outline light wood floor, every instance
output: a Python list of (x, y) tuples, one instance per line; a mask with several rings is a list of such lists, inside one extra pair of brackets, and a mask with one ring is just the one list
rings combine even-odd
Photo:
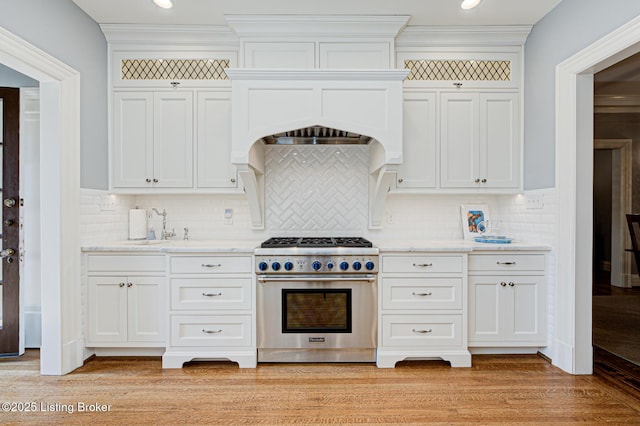
[[(96, 358), (74, 373), (60, 377), (44, 377), (39, 375), (38, 351), (28, 351), (27, 355), (17, 360), (0, 360), (0, 401), (27, 403), (34, 402), (38, 410), (49, 407), (49, 412), (20, 413), (0, 411), (0, 424), (253, 424), (460, 424), (519, 423), (540, 424), (563, 423), (640, 425), (640, 399), (620, 391), (596, 376), (573, 376), (562, 372), (538, 356), (474, 356), (472, 368), (450, 368), (447, 363), (436, 361), (401, 362), (396, 369), (378, 369), (372, 364), (260, 364), (257, 369), (239, 369), (235, 364), (223, 362), (195, 363), (178, 370), (162, 370), (159, 358)], [(79, 403), (110, 405), (110, 411), (99, 413), (77, 412)], [(75, 410), (67, 414), (69, 406)]]

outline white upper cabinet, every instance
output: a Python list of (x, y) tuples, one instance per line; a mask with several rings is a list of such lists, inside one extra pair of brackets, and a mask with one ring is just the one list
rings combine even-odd
[(231, 148), (231, 90), (218, 90), (216, 91), (198, 91), (197, 97), (196, 147), (197, 151), (197, 179), (196, 184), (198, 188), (237, 188), (237, 170), (230, 162)]
[(160, 92), (154, 94), (154, 158), (153, 181), (156, 186), (167, 188), (187, 188), (193, 186), (193, 94), (189, 92)]
[(114, 92), (113, 147), (112, 164), (113, 188), (188, 188), (193, 186), (193, 92), (175, 92)]
[(433, 92), (418, 91), (414, 92), (405, 91), (403, 102), (403, 162), (398, 168), (396, 185), (398, 189), (429, 188), (435, 188), (437, 184), (438, 157), (437, 122), (437, 93)]
[(520, 143), (518, 93), (468, 92), (443, 92), (440, 99), (441, 125), (441, 188), (518, 189), (520, 185)]
[(153, 93), (147, 92), (143, 93), (133, 92), (115, 92), (114, 97), (113, 130), (112, 136), (113, 140), (111, 161), (112, 179), (112, 186), (116, 188), (141, 187), (151, 186), (151, 181), (147, 182), (153, 175)]

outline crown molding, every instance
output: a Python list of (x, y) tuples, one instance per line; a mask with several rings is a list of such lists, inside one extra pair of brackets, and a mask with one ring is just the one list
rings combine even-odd
[(352, 38), (379, 38), (394, 39), (406, 25), (411, 16), (406, 15), (241, 15), (229, 14), (224, 16), (229, 26), (240, 38), (275, 37), (302, 37), (325, 38), (345, 37)]
[(408, 26), (396, 37), (396, 47), (408, 47), (459, 46), (463, 47), (476, 46), (523, 46), (533, 26), (523, 25), (516, 26)]
[(114, 24), (100, 24), (100, 27), (108, 43), (115, 44), (123, 44), (174, 45), (178, 44), (233, 45), (237, 46), (239, 42), (238, 37), (226, 26), (169, 25)]

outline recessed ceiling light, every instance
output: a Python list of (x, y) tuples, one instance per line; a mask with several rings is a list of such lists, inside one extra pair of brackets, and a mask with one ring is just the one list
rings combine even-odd
[(153, 0), (154, 3), (158, 6), (162, 8), (168, 9), (173, 7), (173, 3), (172, 0)]
[(477, 6), (481, 1), (482, 0), (463, 0), (461, 4), (461, 8), (465, 10), (471, 9)]

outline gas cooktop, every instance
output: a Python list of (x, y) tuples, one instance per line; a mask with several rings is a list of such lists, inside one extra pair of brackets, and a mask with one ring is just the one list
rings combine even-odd
[(360, 237), (274, 237), (265, 241), (261, 244), (261, 248), (288, 248), (292, 247), (311, 248), (351, 247), (360, 248), (364, 248), (373, 247), (373, 244), (367, 239)]

